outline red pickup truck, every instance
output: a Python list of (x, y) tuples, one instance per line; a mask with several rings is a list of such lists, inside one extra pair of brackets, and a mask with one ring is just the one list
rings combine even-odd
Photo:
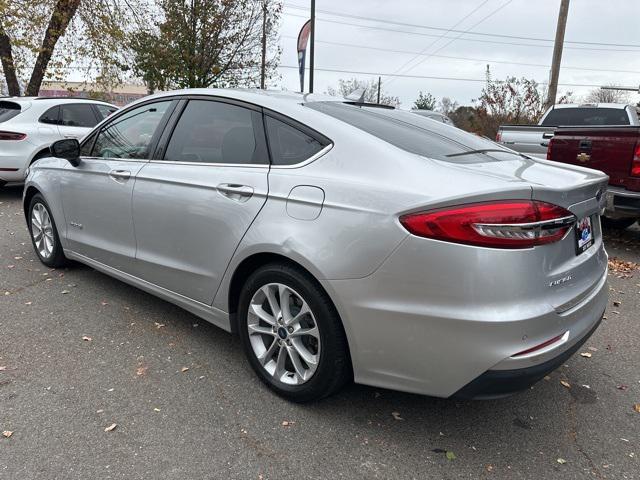
[(553, 138), (548, 142), (547, 159), (559, 162), (582, 166), (602, 171), (609, 176), (609, 185), (606, 195), (606, 207), (602, 223), (611, 227), (626, 228), (640, 219), (640, 126), (617, 126), (615, 127), (562, 127), (555, 130)]

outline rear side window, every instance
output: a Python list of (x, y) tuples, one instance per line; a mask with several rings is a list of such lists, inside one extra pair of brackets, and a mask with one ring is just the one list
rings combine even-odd
[(95, 126), (98, 122), (98, 121), (90, 104), (74, 104), (70, 105), (60, 105), (61, 113), (59, 125), (63, 126), (91, 128)]
[(305, 161), (320, 151), (331, 142), (326, 139), (312, 136), (286, 123), (266, 115), (266, 128), (273, 165), (294, 165)]
[(0, 123), (8, 120), (16, 116), (21, 113), (21, 108), (19, 104), (12, 102), (0, 101)]
[(203, 163), (238, 164), (264, 164), (268, 163), (260, 113), (243, 107), (222, 102), (202, 100), (191, 100), (185, 108), (173, 132), (165, 153), (164, 159), (168, 161)]
[(95, 106), (99, 114), (99, 120), (101, 121), (106, 118), (113, 113), (117, 111), (117, 108), (112, 106), (98, 104), (93, 105)]
[(587, 126), (610, 125), (629, 125), (629, 118), (626, 109), (620, 108), (606, 108), (583, 107), (579, 108), (559, 108), (551, 110), (542, 122), (542, 126)]
[(59, 122), (59, 117), (60, 107), (56, 106), (49, 109), (43, 114), (41, 116), (39, 120), (41, 123), (57, 125)]

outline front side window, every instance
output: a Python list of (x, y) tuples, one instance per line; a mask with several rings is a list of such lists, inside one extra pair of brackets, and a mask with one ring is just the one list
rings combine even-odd
[(167, 147), (164, 160), (184, 162), (232, 164), (260, 164), (268, 162), (263, 145), (264, 141), (260, 134), (262, 130), (260, 113), (243, 107), (222, 102), (202, 100), (190, 100), (177, 123)]
[(288, 124), (267, 115), (266, 120), (266, 127), (272, 159), (273, 165), (292, 165), (303, 162), (317, 153), (330, 143), (328, 140), (315, 138)]
[(149, 159), (152, 153), (150, 150), (153, 137), (163, 117), (172, 101), (166, 101), (146, 105), (133, 109), (102, 128), (96, 140), (92, 153), (93, 157), (136, 159)]
[(60, 121), (59, 125), (64, 126), (74, 127), (93, 128), (97, 123), (97, 119), (90, 104), (73, 104), (71, 105), (64, 105), (60, 106)]

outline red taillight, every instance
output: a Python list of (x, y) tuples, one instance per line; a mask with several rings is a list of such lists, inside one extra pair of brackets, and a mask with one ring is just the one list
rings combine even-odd
[(502, 142), (501, 141), (501, 132), (498, 131), (496, 135), (496, 137), (495, 141), (498, 143)]
[(24, 140), (27, 136), (26, 134), (13, 132), (4, 131), (0, 131), (0, 140)]
[(640, 177), (640, 143), (637, 143), (634, 152), (634, 156), (632, 161), (631, 176)]
[(548, 143), (547, 147), (546, 158), (548, 160), (552, 160), (552, 148), (554, 140), (551, 138)]
[(444, 241), (478, 246), (509, 249), (528, 248), (561, 240), (574, 225), (576, 218), (572, 213), (561, 207), (540, 201), (520, 200), (508, 200), (464, 205), (424, 212), (409, 214), (400, 217), (401, 224), (411, 233), (418, 236)]

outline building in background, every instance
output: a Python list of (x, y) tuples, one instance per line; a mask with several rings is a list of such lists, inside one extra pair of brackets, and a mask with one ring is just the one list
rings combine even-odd
[(124, 85), (116, 87), (107, 92), (95, 85), (82, 82), (43, 82), (42, 86), (39, 92), (39, 96), (54, 97), (74, 97), (99, 99), (119, 106), (123, 106), (149, 94), (144, 85)]

